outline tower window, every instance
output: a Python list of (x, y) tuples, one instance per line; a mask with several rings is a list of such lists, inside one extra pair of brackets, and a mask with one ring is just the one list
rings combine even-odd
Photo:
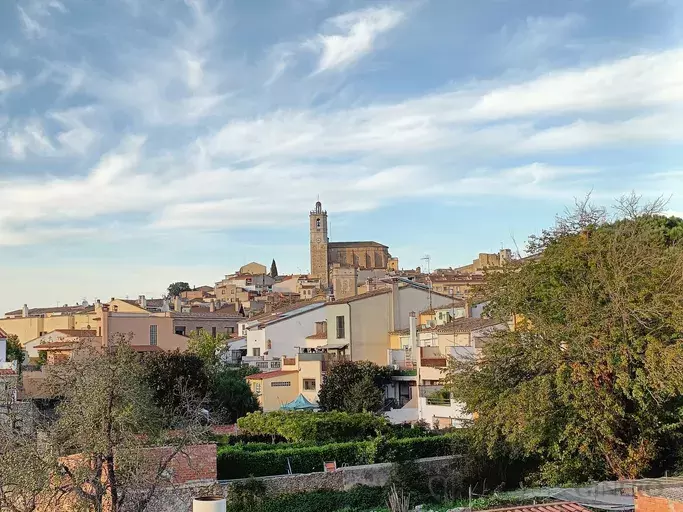
[(319, 229), (321, 226), (321, 221), (318, 217), (318, 219), (316, 219), (316, 227)]

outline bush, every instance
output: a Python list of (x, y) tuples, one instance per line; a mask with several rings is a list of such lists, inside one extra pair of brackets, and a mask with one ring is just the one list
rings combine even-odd
[(275, 437), (281, 436), (290, 441), (324, 443), (365, 439), (376, 436), (378, 432), (386, 432), (390, 428), (386, 418), (369, 413), (357, 413), (351, 414), (337, 411), (324, 413), (275, 411), (267, 413), (256, 412), (239, 419), (238, 426), (243, 433), (250, 435), (269, 435)]
[(276, 497), (270, 497), (265, 500), (256, 500), (249, 506), (245, 506), (245, 500), (227, 503), (227, 512), (310, 512), (346, 510), (354, 511), (367, 510), (382, 506), (386, 497), (385, 488), (377, 487), (358, 486), (348, 491), (316, 491), (307, 493), (287, 494)]
[(383, 462), (399, 462), (428, 457), (462, 453), (466, 446), (465, 437), (458, 434), (443, 435), (418, 438), (390, 439), (378, 438), (372, 441), (362, 441), (309, 446), (296, 444), (269, 445), (265, 444), (249, 444), (220, 447), (218, 454), (218, 471), (219, 479), (228, 479), (286, 474), (288, 467), (288, 459), (293, 473), (306, 473), (323, 471), (324, 461), (336, 461), (338, 466), (345, 465), (359, 465)]

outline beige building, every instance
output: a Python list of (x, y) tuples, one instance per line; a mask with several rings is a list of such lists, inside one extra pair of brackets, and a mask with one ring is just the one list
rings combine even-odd
[(239, 268), (239, 274), (263, 275), (267, 274), (267, 266), (263, 265), (256, 262), (251, 262)]
[(29, 309), (25, 304), (22, 309), (7, 312), (4, 318), (0, 319), (0, 328), (10, 334), (17, 335), (22, 345), (52, 331), (62, 329), (93, 329), (98, 324), (95, 306), (88, 305), (76, 306), (67, 306), (51, 308), (37, 308)]
[(201, 286), (192, 289), (192, 290), (182, 292), (180, 295), (181, 298), (186, 300), (201, 299), (209, 299), (214, 297), (214, 288), (210, 286)]
[(260, 405), (264, 412), (279, 410), (281, 406), (295, 399), (299, 393), (299, 372), (296, 370), (278, 370), (271, 372), (266, 372), (247, 376), (246, 379), (252, 391), (258, 399)]
[[(336, 264), (343, 266), (348, 266), (358, 269), (385, 269), (389, 268), (391, 256), (388, 251), (388, 247), (373, 241), (335, 242), (329, 242), (327, 212), (323, 210), (319, 200), (309, 215), (310, 241), (311, 276), (319, 278), (324, 289), (330, 285), (330, 275), (331, 265)], [(398, 261), (394, 259), (390, 265), (398, 268)]]
[(470, 264), (452, 269), (456, 272), (469, 273), (479, 272), (491, 268), (497, 268), (504, 266), (512, 260), (512, 251), (509, 249), (502, 249), (497, 253), (479, 253), (478, 257)]

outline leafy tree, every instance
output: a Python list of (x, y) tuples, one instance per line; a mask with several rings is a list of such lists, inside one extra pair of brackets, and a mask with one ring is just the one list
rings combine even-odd
[(608, 223), (605, 211), (580, 202), (577, 209), (531, 243), (543, 252), (540, 259), (490, 275), (485, 293), (489, 299), (488, 313), (503, 320), (515, 315), (519, 323), (515, 330), (495, 333), (478, 361), (450, 361), (447, 381), (454, 398), (465, 403), (469, 411), (478, 413), (473, 425), (474, 438), (493, 455), (502, 450), (541, 460), (540, 479), (551, 484), (606, 477), (635, 478), (647, 472), (666, 449), (679, 445), (683, 430), (683, 342), (683, 220), (656, 215), (658, 204), (638, 208), (638, 199), (634, 196), (620, 199), (617, 219)]
[(277, 278), (278, 276), (278, 271), (276, 263), (274, 259), (273, 258), (270, 269), (270, 274), (273, 279)]
[(17, 335), (12, 334), (8, 336), (6, 344), (6, 353), (8, 361), (17, 361), (18, 368), (20, 368), (24, 361), (25, 355), (18, 337)]
[(190, 291), (191, 289), (187, 282), (175, 282), (170, 284), (168, 288), (167, 293), (169, 297), (175, 297), (180, 296), (181, 292)]
[[(128, 341), (121, 337), (114, 340), (111, 349), (103, 352), (87, 345), (79, 349), (81, 356), (51, 368), (48, 380), (52, 392), (62, 399), (56, 410), (56, 421), (46, 430), (45, 443), (61, 454), (71, 454), (75, 456), (53, 460), (62, 481), (62, 486), (77, 503), (76, 509), (84, 508), (97, 511), (144, 510), (148, 507), (159, 487), (167, 478), (167, 465), (189, 445), (196, 442), (208, 432), (199, 424), (201, 403), (193, 401), (191, 396), (173, 413), (173, 436), (164, 435), (162, 428), (164, 416), (154, 403), (154, 393), (145, 383), (144, 369), (138, 356), (130, 347)], [(157, 460), (151, 459), (144, 448), (161, 440), (170, 448)]]
[(205, 330), (191, 332), (188, 342), (188, 352), (195, 355), (200, 358), (204, 365), (207, 372), (212, 372), (221, 361), (221, 356), (226, 348), (227, 335), (220, 334), (213, 336)]
[(354, 362), (350, 361), (341, 361), (332, 365), (321, 387), (319, 394), (319, 404), (322, 410), (327, 411), (336, 410), (350, 412), (361, 412), (365, 411), (376, 412), (380, 410), (383, 404), (384, 386), (390, 382), (392, 370), (388, 367), (381, 367), (369, 361)]
[(232, 369), (223, 367), (218, 370), (211, 378), (211, 384), (210, 399), (213, 413), (223, 422), (231, 424), (236, 422), (238, 418), (244, 416), (248, 413), (259, 410), (259, 404), (250, 387), (246, 382), (240, 372)]
[(164, 411), (171, 412), (177, 410), (182, 404), (188, 393), (199, 399), (205, 398), (209, 390), (209, 380), (204, 370), (204, 361), (194, 353), (182, 353), (178, 350), (173, 352), (158, 352), (146, 354), (142, 357), (143, 369), (143, 378), (152, 391), (155, 404)]

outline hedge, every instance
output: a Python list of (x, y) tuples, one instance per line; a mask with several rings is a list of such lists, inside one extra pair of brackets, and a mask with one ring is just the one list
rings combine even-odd
[(386, 418), (369, 413), (348, 413), (335, 411), (329, 412), (296, 412), (274, 411), (269, 413), (255, 412), (238, 419), (237, 423), (241, 432), (248, 435), (282, 437), (293, 442), (307, 442), (325, 443), (356, 440), (362, 440), (376, 436), (380, 432), (389, 432), (390, 426)]
[(246, 445), (224, 446), (218, 449), (218, 479), (234, 479), (252, 476), (268, 476), (286, 474), (288, 467), (287, 463), (288, 459), (293, 473), (306, 473), (323, 471), (324, 461), (336, 461), (338, 466), (345, 465), (361, 465), (380, 462), (398, 462), (420, 458), (445, 455), (462, 452), (466, 445), (462, 436), (455, 434), (441, 436), (384, 440), (381, 436), (375, 440), (328, 444), (319, 446), (302, 446), (295, 444), (271, 445), (272, 449), (254, 451)]

